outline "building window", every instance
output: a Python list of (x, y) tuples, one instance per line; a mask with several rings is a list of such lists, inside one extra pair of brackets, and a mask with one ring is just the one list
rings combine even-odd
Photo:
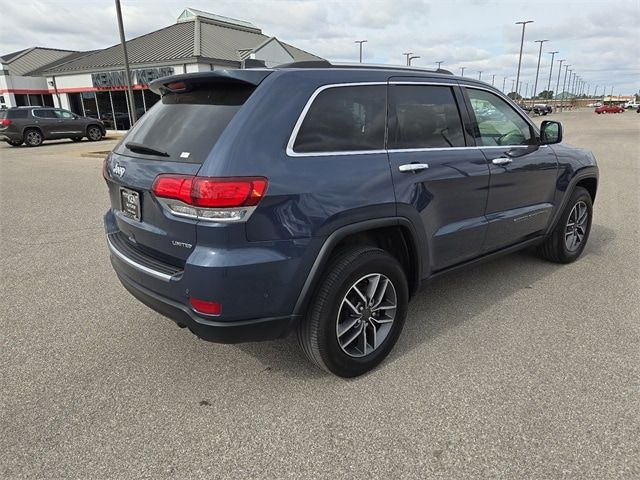
[(114, 129), (114, 125), (113, 114), (111, 103), (110, 94), (109, 92), (96, 92), (96, 97), (98, 108), (99, 115), (99, 119), (103, 121), (107, 129)]
[(117, 130), (128, 130), (130, 127), (130, 123), (128, 111), (128, 105), (126, 97), (127, 93), (124, 91), (112, 91), (111, 94), (113, 104), (114, 116), (115, 125)]
[(145, 103), (143, 99), (143, 94), (141, 90), (133, 90), (133, 94), (136, 114), (136, 118), (139, 119), (145, 112), (145, 106), (144, 108)]
[(82, 101), (81, 94), (77, 93), (67, 93), (69, 105), (70, 110), (77, 115), (84, 116), (84, 112), (82, 106)]
[(42, 94), (43, 106), (52, 107), (54, 107), (53, 96), (50, 94)]
[(27, 106), (29, 105), (27, 97), (27, 95), (23, 94), (14, 94), (16, 106)]
[(145, 102), (146, 110), (148, 111), (154, 104), (160, 100), (160, 96), (151, 91), (152, 90), (144, 89), (143, 92)]
[(81, 93), (85, 114), (86, 117), (98, 118), (98, 113), (96, 101), (95, 94), (94, 92), (83, 92)]

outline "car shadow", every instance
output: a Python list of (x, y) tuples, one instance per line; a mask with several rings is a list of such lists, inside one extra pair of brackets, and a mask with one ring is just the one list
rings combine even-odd
[[(527, 249), (483, 264), (453, 273), (424, 284), (411, 301), (404, 329), (397, 343), (389, 356), (377, 369), (381, 369), (399, 360), (409, 352), (449, 330), (469, 321), (493, 306), (497, 288), (501, 299), (511, 296), (524, 289), (530, 289), (563, 266), (540, 259), (533, 249)], [(311, 365), (298, 346), (294, 333), (284, 339), (270, 342), (239, 344), (235, 347), (260, 360), (269, 370), (291, 377), (319, 378), (328, 375)], [(615, 231), (607, 227), (594, 224), (581, 261), (593, 255), (603, 256), (604, 247), (616, 237)]]

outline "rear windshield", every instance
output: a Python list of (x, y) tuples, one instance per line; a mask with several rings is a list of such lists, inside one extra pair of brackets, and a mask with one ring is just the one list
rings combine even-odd
[[(168, 93), (138, 120), (119, 148), (118, 152), (147, 159), (193, 163), (201, 163), (205, 160), (224, 130), (241, 107), (255, 89), (254, 85), (237, 84), (218, 84), (183, 93)], [(140, 145), (153, 150), (141, 153)], [(164, 153), (156, 156), (153, 151)]]

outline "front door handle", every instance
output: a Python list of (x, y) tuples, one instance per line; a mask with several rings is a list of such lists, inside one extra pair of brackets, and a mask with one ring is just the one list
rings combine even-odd
[(512, 163), (513, 160), (511, 158), (505, 157), (500, 157), (492, 160), (492, 163), (495, 165), (505, 165), (511, 163)]
[(401, 165), (399, 167), (399, 171), (402, 172), (415, 172), (427, 169), (429, 168), (429, 165), (425, 163), (409, 163), (411, 164), (407, 164)]

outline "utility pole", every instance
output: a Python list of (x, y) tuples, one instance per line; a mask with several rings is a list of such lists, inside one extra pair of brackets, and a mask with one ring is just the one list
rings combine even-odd
[(136, 114), (135, 103), (132, 89), (131, 78), (128, 56), (121, 11), (120, 0), (115, 0), (118, 24), (120, 39), (123, 51), (125, 72), (127, 87), (127, 92), (129, 100), (130, 112), (130, 128), (136, 121)]
[(478, 80), (481, 80), (482, 74), (484, 72), (480, 71), (479, 70), (479, 75)]
[[(522, 56), (526, 24), (534, 22), (529, 20), (528, 21), (524, 21), (516, 22), (516, 24), (521, 24), (522, 26), (522, 32), (520, 49), (518, 65), (516, 80), (516, 89), (517, 89), (519, 89), (519, 84), (520, 86), (519, 80), (520, 76)], [(516, 94), (519, 92), (516, 90)]]
[(514, 93), (514, 97), (513, 99), (514, 101), (516, 100), (515, 96), (517, 96), (517, 95), (514, 89), (515, 87), (515, 78), (514, 80), (513, 78), (512, 83), (511, 93)]
[(555, 51), (551, 52), (546, 52), (552, 55), (550, 69), (549, 77), (548, 82), (547, 91), (550, 92), (550, 87), (553, 69), (553, 65), (554, 59), (556, 53), (559, 53), (559, 51)]
[(438, 61), (434, 62), (437, 63), (437, 69), (440, 70), (442, 62), (443, 63), (445, 62), (443, 61)]
[(492, 76), (492, 80), (491, 85), (494, 86), (495, 78), (496, 75), (494, 73)]
[(359, 63), (362, 63), (363, 51), (363, 43), (367, 43), (369, 41), (367, 40), (360, 40), (353, 42), (359, 44)]
[(502, 92), (505, 93), (505, 87), (506, 81), (508, 77), (504, 75), (503, 80)]
[(409, 58), (412, 54), (413, 56), (413, 52), (406, 52), (402, 54), (406, 56), (406, 65), (408, 66), (410, 65), (410, 61)]
[(464, 70), (467, 68), (465, 67), (460, 67), (461, 71), (461, 76), (464, 76)]
[(537, 96), (537, 87), (539, 75), (540, 64), (541, 60), (541, 56), (543, 45), (543, 43), (547, 42), (548, 40), (544, 39), (546, 40), (537, 40), (533, 43), (539, 43), (540, 45), (539, 49), (539, 53), (536, 72), (534, 87), (533, 97)]
[(552, 98), (556, 98), (558, 94), (559, 83), (560, 75), (561, 75), (562, 63), (566, 60), (564, 59), (560, 59), (559, 62), (558, 73), (556, 86)]

